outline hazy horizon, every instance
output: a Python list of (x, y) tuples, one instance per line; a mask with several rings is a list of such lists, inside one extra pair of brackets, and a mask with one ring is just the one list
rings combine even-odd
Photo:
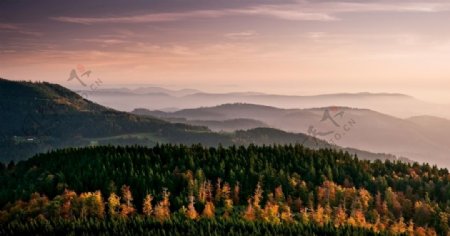
[[(450, 101), (444, 101), (440, 100), (436, 101), (427, 99), (427, 96), (416, 96), (410, 93), (403, 93), (393, 90), (373, 90), (369, 91), (359, 90), (342, 90), (342, 91), (330, 89), (328, 90), (324, 89), (317, 92), (318, 90), (311, 89), (311, 90), (306, 89), (286, 88), (282, 89), (276, 88), (264, 88), (250, 87), (248, 88), (236, 86), (214, 86), (198, 88), (193, 86), (184, 86), (169, 84), (110, 84), (103, 80), (103, 84), (93, 89), (78, 84), (78, 82), (72, 81), (67, 81), (65, 77), (59, 84), (58, 81), (21, 79), (17, 79), (16, 81), (21, 81), (21, 80), (37, 82), (45, 82), (56, 83), (74, 91), (90, 91), (95, 92), (96, 90), (109, 89), (121, 89), (123, 88), (132, 90), (139, 88), (146, 88), (153, 87), (171, 90), (197, 90), (202, 93), (226, 94), (229, 93), (258, 93), (270, 95), (293, 96), (318, 96), (323, 95), (346, 94), (362, 94), (366, 93), (373, 94), (396, 94), (408, 96), (422, 101), (436, 104), (449, 105)], [(4, 79), (15, 80), (10, 78), (4, 77)]]
[(252, 91), (276, 94), (303, 95), (368, 92), (377, 93), (402, 93), (427, 101), (439, 103), (449, 103), (450, 95), (447, 91), (450, 87), (450, 68), (446, 63), (450, 58), (450, 30), (442, 24), (449, 21), (450, 2), (441, 0), (426, 1), (422, 0), (392, 1), (379, 0), (361, 1), (289, 1), (242, 1), (232, 0), (208, 1), (204, 0), (174, 1), (135, 1), (133, 5), (120, 1), (109, 1), (107, 5), (97, 1), (69, 2), (62, 5), (52, 0), (38, 1), (4, 1), (0, 3), (0, 53), (3, 58), (9, 58), (0, 62), (0, 77), (15, 80), (48, 81), (70, 87), (77, 81), (67, 81), (70, 71), (80, 65), (92, 70), (94, 78), (101, 78), (104, 85), (133, 84), (150, 84), (172, 88), (192, 88), (212, 92)]

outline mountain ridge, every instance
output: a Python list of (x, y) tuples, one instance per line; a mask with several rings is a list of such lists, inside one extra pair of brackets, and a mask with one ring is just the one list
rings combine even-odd
[[(68, 147), (79, 147), (93, 145), (132, 145), (136, 144), (152, 146), (158, 143), (192, 144), (199, 143), (209, 146), (257, 143), (261, 145), (279, 142), (279, 144), (300, 143), (308, 147), (341, 149), (322, 140), (316, 139), (304, 134), (297, 134), (265, 128), (259, 128), (231, 133), (214, 133), (206, 127), (189, 125), (178, 123), (172, 123), (152, 117), (144, 117), (119, 111), (96, 104), (61, 86), (45, 82), (19, 82), (0, 79), (0, 106), (3, 112), (0, 125), (0, 160), (4, 161), (25, 159), (39, 152), (45, 152), (52, 149)], [(375, 156), (382, 159), (396, 159), (390, 155), (369, 153), (365, 151), (351, 149), (350, 151), (373, 158)], [(23, 93), (27, 96), (19, 96)]]
[[(364, 108), (401, 118), (408, 118), (414, 116), (431, 115), (450, 119), (450, 105), (432, 103), (423, 101), (409, 95), (398, 93), (372, 93), (368, 92), (352, 93), (340, 93), (316, 95), (283, 95), (247, 92), (213, 93), (204, 92), (185, 95), (186, 96), (164, 96), (148, 94), (141, 95), (133, 93), (125, 94), (102, 94), (101, 89), (96, 91), (87, 91), (90, 99), (101, 104), (120, 110), (129, 112), (137, 108), (145, 108), (151, 110), (162, 110), (168, 107), (175, 108), (179, 110), (188, 109), (194, 109), (200, 107), (210, 107), (230, 103), (246, 103), (270, 106), (286, 109), (300, 109), (316, 107), (337, 106), (342, 106)], [(156, 101), (153, 103), (148, 103), (148, 101)]]
[[(432, 119), (428, 116), (424, 118), (411, 118), (403, 119), (368, 109), (355, 108), (338, 106), (323, 107), (303, 109), (284, 109), (263, 105), (235, 103), (209, 107), (202, 107), (195, 109), (186, 109), (173, 112), (156, 112), (140, 110), (139, 114), (143, 115), (147, 114), (169, 120), (174, 118), (183, 119), (188, 123), (192, 120), (199, 120), (220, 121), (234, 119), (246, 119), (250, 118), (258, 120), (266, 124), (271, 128), (279, 129), (288, 132), (314, 134), (314, 129), (318, 133), (317, 137), (333, 142), (342, 147), (351, 147), (362, 150), (367, 150), (371, 152), (392, 153), (398, 156), (408, 157), (421, 162), (432, 162), (436, 164), (445, 165), (450, 151), (450, 134), (450, 121), (443, 118), (436, 118)], [(354, 125), (347, 131), (337, 125), (340, 121), (345, 126), (351, 121)], [(334, 125), (330, 118), (324, 116), (328, 114), (335, 115)]]

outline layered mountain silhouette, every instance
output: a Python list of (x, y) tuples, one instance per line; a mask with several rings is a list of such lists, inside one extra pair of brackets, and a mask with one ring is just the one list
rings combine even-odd
[(1, 139), (0, 156), (1, 160), (16, 160), (25, 158), (37, 152), (41, 152), (53, 148), (79, 146), (94, 144), (141, 144), (150, 145), (164, 141), (188, 143), (202, 142), (207, 144), (229, 143), (229, 139), (211, 132), (204, 127), (174, 124), (157, 119), (138, 116), (123, 112), (119, 112), (88, 101), (77, 94), (59, 85), (47, 83), (16, 82), (0, 79), (0, 108), (2, 112), (0, 126), (0, 135)]
[(278, 95), (250, 92), (218, 93), (206, 93), (193, 90), (170, 90), (162, 88), (154, 87), (147, 88), (143, 87), (135, 90), (123, 89), (119, 91), (108, 89), (100, 89), (92, 91), (84, 91), (83, 94), (87, 94), (89, 99), (93, 101), (118, 110), (129, 111), (136, 108), (145, 108), (151, 110), (157, 110), (170, 111), (201, 107), (208, 107), (231, 103), (245, 103), (270, 106), (288, 109), (293, 108), (304, 108), (334, 106), (353, 107), (368, 109), (401, 118), (408, 118), (414, 116), (430, 115), (450, 119), (450, 104), (437, 104), (426, 102), (404, 94), (386, 93), (346, 93), (330, 94), (311, 96), (296, 96)]
[(353, 149), (341, 148), (337, 146), (301, 133), (291, 133), (271, 128), (256, 128), (256, 124), (261, 127), (262, 123), (249, 119), (237, 119), (229, 122), (223, 121), (215, 122), (217, 126), (231, 127), (236, 122), (253, 129), (228, 133), (217, 133), (204, 126), (197, 126), (179, 123), (171, 123), (158, 118), (141, 116), (124, 112), (120, 112), (94, 103), (59, 85), (43, 82), (10, 81), (0, 78), (0, 161), (20, 160), (28, 158), (37, 153), (57, 148), (86, 146), (91, 145), (144, 145), (151, 146), (157, 143), (175, 143), (186, 144), (201, 143), (207, 146), (253, 144), (280, 144), (299, 143), (312, 148), (328, 148), (339, 149), (357, 154), (362, 158), (371, 159), (395, 159), (393, 155), (372, 153)]
[[(205, 125), (214, 122), (229, 122), (239, 119), (248, 119), (257, 120), (253, 123), (256, 127), (258, 121), (269, 127), (282, 130), (286, 132), (306, 133), (339, 145), (379, 153), (390, 153), (400, 156), (407, 157), (420, 162), (428, 162), (445, 166), (449, 166), (450, 148), (450, 120), (429, 116), (421, 116), (403, 119), (366, 109), (360, 109), (344, 107), (332, 107), (301, 109), (283, 109), (267, 106), (236, 103), (238, 104), (226, 104), (218, 106), (193, 109), (186, 109), (173, 112), (150, 111), (143, 109), (136, 109), (133, 113), (161, 118), (166, 120), (177, 119), (186, 123), (201, 122)], [(212, 129), (219, 131), (220, 127), (212, 125)], [(236, 130), (243, 128), (236, 122)]]

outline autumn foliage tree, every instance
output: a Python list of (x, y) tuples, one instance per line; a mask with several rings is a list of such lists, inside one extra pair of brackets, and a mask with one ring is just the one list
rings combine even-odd
[(147, 194), (145, 198), (144, 197), (143, 206), (143, 210), (142, 210), (144, 215), (147, 216), (151, 216), (153, 212), (153, 208), (152, 204), (153, 196), (151, 194)]
[(215, 207), (213, 203), (211, 201), (207, 201), (205, 205), (204, 209), (202, 213), (202, 217), (203, 216), (207, 218), (213, 218), (215, 215)]
[[(87, 228), (114, 224), (130, 224), (143, 229), (163, 227), (154, 234), (160, 234), (170, 226), (182, 228), (197, 225), (230, 224), (222, 227), (242, 232), (256, 226), (295, 232), (298, 226), (320, 235), (344, 234), (348, 230), (356, 230), (360, 234), (369, 232), (382, 234), (399, 233), (421, 235), (446, 235), (449, 231), (450, 201), (450, 175), (447, 170), (424, 164), (389, 161), (370, 161), (359, 160), (347, 153), (333, 150), (310, 150), (297, 145), (257, 147), (259, 146), (207, 148), (195, 145), (191, 147), (167, 145), (157, 145), (153, 148), (133, 147), (103, 147), (74, 150), (60, 150), (38, 156), (28, 161), (0, 170), (1, 187), (0, 192), (0, 223), (8, 225), (0, 228), (0, 234), (10, 229), (23, 227), (21, 233), (42, 223), (42, 227), (59, 227), (62, 223), (85, 224)], [(165, 187), (162, 195), (149, 195)], [(334, 233), (322, 234), (324, 229), (331, 229)], [(108, 198), (103, 200), (102, 193), (108, 194)], [(122, 185), (118, 190), (115, 183)], [(240, 224), (246, 226), (234, 228)]]
[(194, 196), (190, 196), (189, 199), (189, 204), (187, 209), (186, 214), (188, 218), (193, 220), (197, 219), (199, 215), (195, 208), (194, 203)]
[(129, 186), (123, 185), (121, 188), (122, 195), (122, 199), (123, 203), (120, 206), (120, 215), (124, 217), (126, 217), (134, 213), (135, 211), (135, 209), (132, 202), (133, 201), (133, 197)]
[(162, 196), (162, 200), (156, 205), (154, 212), (155, 217), (160, 221), (162, 221), (166, 220), (170, 218), (170, 202), (169, 198), (170, 194), (165, 187), (163, 190)]

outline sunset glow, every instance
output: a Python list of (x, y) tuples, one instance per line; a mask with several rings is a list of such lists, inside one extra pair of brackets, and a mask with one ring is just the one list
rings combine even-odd
[(107, 86), (145, 84), (177, 88), (194, 88), (219, 92), (236, 91), (253, 91), (284, 94), (304, 95), (337, 92), (389, 92), (404, 93), (434, 102), (445, 103), (450, 97), (446, 91), (450, 88), (450, 66), (450, 29), (445, 25), (450, 19), (450, 2), (441, 0), (430, 0), (309, 1), (253, 1), (223, 0), (179, 1), (135, 1), (135, 5), (124, 1), (110, 1), (106, 4), (99, 1), (68, 2), (64, 5), (51, 1), (1, 1), (0, 6), (0, 77), (16, 80), (43, 80), (73, 86), (67, 79), (68, 74), (78, 63), (95, 70), (95, 76), (103, 78)]

